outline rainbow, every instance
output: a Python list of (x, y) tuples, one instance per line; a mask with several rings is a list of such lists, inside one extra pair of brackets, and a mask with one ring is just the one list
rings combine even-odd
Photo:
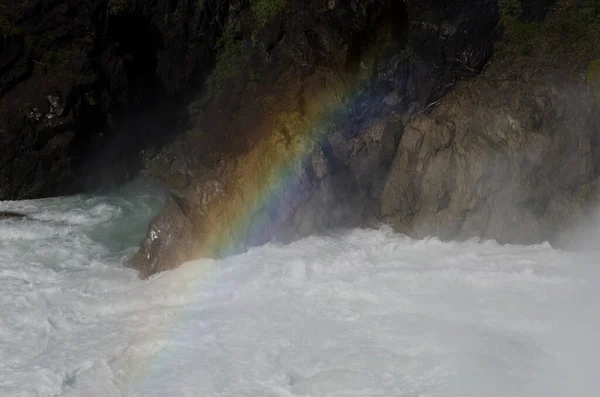
[[(197, 258), (217, 258), (233, 252), (250, 237), (251, 230), (266, 228), (271, 224), (270, 213), (281, 208), (281, 198), (295, 199), (302, 182), (303, 165), (315, 152), (321, 141), (325, 137), (332, 118), (338, 112), (346, 109), (351, 102), (347, 96), (331, 91), (326, 91), (311, 100), (304, 117), (297, 113), (282, 113), (277, 116), (277, 126), (254, 146), (252, 150), (239, 158), (226, 172), (222, 188), (213, 191), (208, 209), (198, 223), (204, 226), (200, 238), (202, 242)], [(186, 266), (180, 281), (185, 287), (181, 289), (183, 296), (199, 289), (216, 268), (217, 261), (213, 259), (194, 260), (193, 266)], [(161, 356), (169, 350), (164, 349), (147, 361), (135, 364), (135, 371), (130, 380), (131, 386), (140, 386), (152, 378), (152, 373), (160, 370)], [(182, 314), (178, 312), (161, 331), (153, 331), (146, 336), (147, 340), (154, 340), (159, 332), (169, 331), (169, 324), (180, 321)], [(163, 277), (169, 277), (174, 275), (163, 273), (150, 278), (149, 282), (155, 282)], [(344, 93), (360, 91), (346, 89)]]
[[(302, 117), (298, 112), (277, 114), (276, 127), (254, 146), (251, 151), (237, 159), (235, 163), (225, 174), (222, 187), (217, 194), (213, 194), (208, 209), (196, 223), (202, 225), (203, 229), (200, 235), (201, 247), (196, 257), (210, 258), (221, 257), (233, 252), (250, 238), (252, 231), (266, 229), (274, 222), (269, 218), (283, 208), (294, 207), (290, 201), (301, 199), (302, 183), (308, 179), (303, 177), (303, 165), (317, 150), (320, 142), (326, 135), (328, 123), (336, 113), (347, 106), (340, 95), (329, 92), (321, 95), (311, 103), (309, 116)], [(282, 198), (288, 200), (285, 205), (281, 205)], [(270, 233), (264, 233), (268, 238)]]

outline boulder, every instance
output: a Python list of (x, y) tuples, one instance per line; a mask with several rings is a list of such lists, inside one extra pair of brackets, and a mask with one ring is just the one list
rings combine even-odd
[(398, 230), (417, 236), (434, 235), (449, 239), (480, 237), (511, 243), (533, 243), (556, 240), (558, 236), (583, 218), (594, 199), (592, 193), (597, 177), (597, 155), (595, 147), (600, 131), (592, 120), (597, 117), (593, 97), (580, 76), (567, 76), (552, 70), (541, 70), (519, 80), (511, 78), (500, 63), (481, 76), (459, 85), (430, 112), (417, 116), (407, 125), (385, 184), (381, 200), (382, 219), (390, 223)]

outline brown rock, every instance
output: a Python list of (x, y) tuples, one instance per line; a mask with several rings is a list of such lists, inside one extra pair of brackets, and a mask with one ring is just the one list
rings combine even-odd
[(576, 79), (558, 80), (551, 71), (532, 73), (529, 82), (510, 80), (499, 66), (482, 76), (461, 84), (429, 113), (419, 116), (407, 126), (388, 176), (381, 198), (381, 215), (398, 230), (418, 236), (435, 235), (445, 238), (464, 238), (477, 236), (515, 243), (531, 243), (554, 239), (563, 230), (570, 227), (589, 204), (591, 195), (581, 191), (582, 187), (593, 182), (597, 176), (594, 171), (593, 143), (600, 131), (591, 129), (588, 121), (593, 115), (593, 99), (586, 90), (577, 89), (581, 84)]

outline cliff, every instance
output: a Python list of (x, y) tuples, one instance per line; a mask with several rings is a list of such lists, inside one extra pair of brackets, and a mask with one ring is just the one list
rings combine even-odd
[(450, 90), (457, 81), (475, 75), (489, 59), (498, 19), (497, 4), (493, 1), (415, 2), (377, 1), (335, 2), (280, 2), (264, 16), (257, 1), (230, 14), (218, 52), (216, 70), (208, 78), (204, 97), (198, 100), (187, 134), (170, 145), (149, 164), (150, 172), (181, 188), (181, 193), (172, 197), (150, 226), (148, 237), (132, 262), (145, 276), (169, 268), (193, 257), (226, 255), (274, 239), (286, 241), (335, 228), (377, 224), (380, 219), (380, 195), (408, 116), (419, 113)]
[(184, 105), (188, 93), (202, 87), (203, 76), (213, 64), (215, 43), (221, 32), (221, 25), (227, 14), (227, 9), (221, 2), (100, 0), (90, 1), (0, 0), (0, 145), (2, 152), (0, 159), (0, 199), (33, 198), (107, 186), (127, 180), (140, 168), (143, 149), (163, 143), (185, 127), (186, 112)]

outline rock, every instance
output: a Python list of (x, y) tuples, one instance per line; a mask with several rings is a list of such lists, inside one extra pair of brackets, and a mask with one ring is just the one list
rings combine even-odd
[(173, 268), (190, 258), (195, 252), (195, 245), (193, 225), (188, 216), (189, 214), (185, 203), (182, 199), (172, 195), (168, 198), (162, 211), (152, 219), (147, 236), (141, 248), (131, 260), (131, 265), (140, 270), (140, 276), (145, 278), (157, 272), (168, 270)]
[(598, 176), (595, 167), (594, 143), (600, 135), (600, 130), (589, 123), (595, 114), (593, 98), (575, 77), (557, 76), (556, 70), (543, 70), (532, 73), (530, 81), (511, 80), (505, 67), (498, 63), (483, 76), (461, 84), (428, 113), (419, 116), (407, 125), (391, 168), (381, 198), (381, 216), (398, 230), (417, 236), (434, 235), (449, 239), (466, 238), (477, 236), (510, 243), (532, 243), (552, 241), (582, 218), (593, 200), (590, 189), (584, 187), (592, 185)]
[[(2, 150), (0, 161), (0, 200), (40, 197), (108, 187), (132, 177), (141, 167), (141, 150), (164, 144), (170, 135), (182, 130), (186, 125), (185, 97), (190, 89), (199, 88), (214, 58), (214, 48), (229, 9), (236, 1), (162, 1), (142, 2), (133, 0), (101, 1), (89, 3), (70, 1), (62, 3), (33, 0), (25, 2), (3, 2), (0, 32), (0, 146)], [(53, 149), (49, 151), (47, 145), (51, 140)], [(60, 136), (72, 139), (53, 139)]]
[(11, 219), (19, 219), (24, 218), (27, 216), (26, 215), (18, 213), (7, 211), (0, 211), (0, 220)]

